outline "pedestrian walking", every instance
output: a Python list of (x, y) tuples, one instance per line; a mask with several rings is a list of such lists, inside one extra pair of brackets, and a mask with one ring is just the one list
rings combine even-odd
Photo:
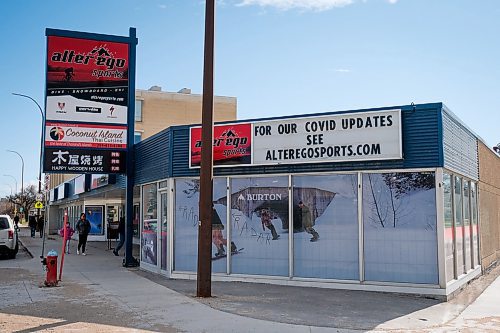
[(75, 231), (73, 228), (71, 228), (69, 221), (67, 221), (65, 227), (62, 228), (58, 231), (60, 236), (65, 237), (65, 233), (66, 233), (66, 237), (64, 240), (65, 243), (64, 250), (66, 254), (70, 254), (70, 244), (71, 238), (73, 235)]
[(316, 242), (319, 238), (319, 234), (315, 231), (314, 226), (314, 222), (311, 215), (310, 209), (300, 201), (298, 205), (299, 205), (300, 212), (302, 221), (302, 224), (304, 228), (307, 233), (312, 234), (313, 237), (309, 240), (312, 242)]
[(19, 217), (17, 213), (16, 214), (14, 218), (14, 222), (16, 227), (16, 229), (18, 229), (19, 219)]
[(35, 237), (37, 225), (35, 216), (31, 215), (29, 215), (28, 221), (28, 225), (30, 228), (31, 233), (31, 237), (33, 238)]
[(77, 223), (76, 228), (79, 234), (79, 239), (77, 251), (77, 254), (80, 254), (80, 250), (81, 250), (81, 254), (85, 256), (87, 254), (85, 253), (86, 247), (87, 239), (91, 229), (91, 225), (90, 223), (86, 218), (86, 217), (85, 213), (82, 213), (78, 222)]
[(119, 251), (122, 247), (124, 245), (125, 239), (125, 218), (122, 216), (119, 221), (118, 231), (119, 235), (119, 242), (115, 249), (114, 248), (113, 253), (115, 256), (119, 256)]
[(272, 240), (276, 240), (280, 237), (277, 233), (275, 228), (272, 222), (272, 218), (270, 212), (266, 209), (262, 209), (260, 214), (262, 226), (262, 227), (265, 232), (265, 227), (266, 227), (271, 231), (272, 235)]
[(43, 237), (44, 227), (44, 216), (42, 215), (40, 215), (39, 219), (38, 217), (37, 225), (39, 233), (39, 237), (41, 238)]

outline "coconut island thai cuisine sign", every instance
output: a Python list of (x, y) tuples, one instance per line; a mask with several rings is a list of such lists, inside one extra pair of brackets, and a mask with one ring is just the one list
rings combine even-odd
[[(264, 165), (321, 162), (336, 162), (402, 159), (401, 110), (389, 110), (384, 111), (349, 113), (321, 116), (283, 119), (234, 125), (214, 126), (214, 166), (235, 165)], [(191, 167), (199, 165), (199, 158), (195, 160), (196, 154), (200, 152), (195, 150), (197, 142), (201, 140), (201, 128), (191, 128)], [(223, 133), (235, 126), (245, 127), (251, 135), (239, 135), (232, 140), (226, 141), (215, 133)], [(236, 159), (234, 153), (245, 154), (245, 158)], [(225, 145), (221, 145), (220, 139)]]
[[(127, 134), (129, 50), (128, 43), (53, 35), (48, 35), (47, 41), (46, 107), (45, 128), (44, 172), (87, 173), (125, 173), (127, 141)], [(84, 32), (77, 36), (85, 36)]]

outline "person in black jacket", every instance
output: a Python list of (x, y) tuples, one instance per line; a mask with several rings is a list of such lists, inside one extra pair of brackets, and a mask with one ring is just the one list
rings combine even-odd
[(88, 234), (89, 234), (91, 229), (91, 225), (89, 221), (86, 218), (86, 217), (85, 213), (82, 213), (79, 220), (76, 225), (76, 228), (79, 234), (79, 240), (78, 245), (77, 254), (80, 254), (80, 248), (82, 251), (82, 255), (86, 255), (85, 251), (86, 249), (86, 245)]
[(122, 247), (124, 245), (125, 239), (125, 218), (122, 216), (119, 221), (118, 231), (120, 240), (118, 244), (114, 250), (113, 249), (113, 253), (115, 256), (119, 256), (119, 251)]
[(29, 220), (28, 224), (30, 228), (31, 233), (31, 237), (34, 238), (35, 236), (37, 225), (36, 219), (34, 215), (29, 215), (28, 222)]

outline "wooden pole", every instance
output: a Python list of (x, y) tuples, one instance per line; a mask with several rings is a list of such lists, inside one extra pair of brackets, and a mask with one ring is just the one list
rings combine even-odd
[(202, 113), (202, 144), (201, 157), (200, 180), (200, 190), (199, 211), (200, 215), (198, 239), (197, 291), (197, 297), (211, 297), (211, 236), (212, 228), (211, 221), (212, 217), (213, 165), (213, 156), (212, 152), (213, 142), (213, 109), (214, 93), (213, 88), (214, 82), (214, 48), (215, 26), (215, 0), (206, 0), (205, 33), (204, 60), (203, 94)]

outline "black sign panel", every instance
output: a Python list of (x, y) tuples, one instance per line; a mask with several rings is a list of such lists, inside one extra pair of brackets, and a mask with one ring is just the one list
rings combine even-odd
[(122, 150), (93, 150), (73, 148), (52, 148), (46, 147), (44, 153), (44, 172), (57, 173), (75, 173), (79, 174), (84, 173), (125, 173), (126, 169), (126, 152)]

